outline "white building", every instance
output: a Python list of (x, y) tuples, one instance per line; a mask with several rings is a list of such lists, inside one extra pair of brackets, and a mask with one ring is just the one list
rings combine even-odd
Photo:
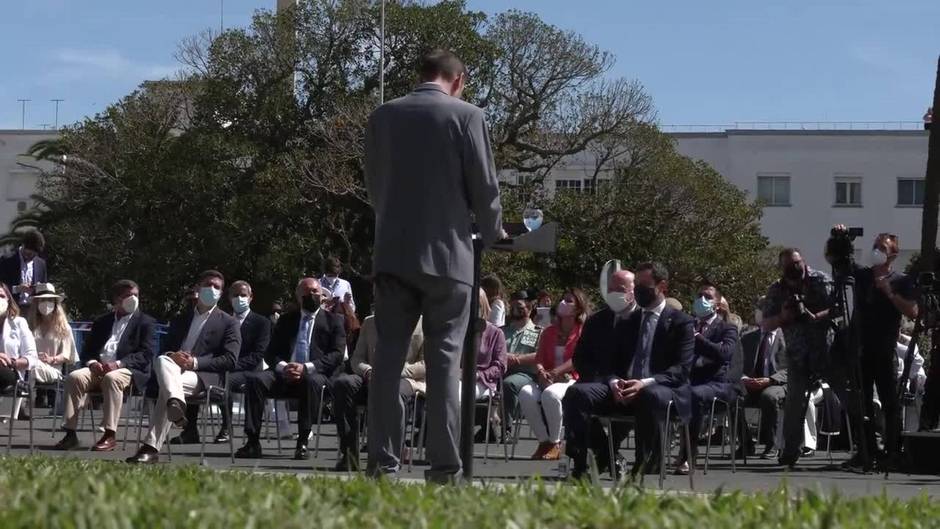
[(0, 130), (0, 232), (6, 232), (18, 213), (27, 209), (33, 205), (30, 195), (35, 194), (39, 172), (35, 169), (28, 166), (38, 166), (35, 160), (25, 154), (31, 146), (40, 141), (57, 138), (57, 132), (50, 130)]
[[(928, 132), (914, 129), (918, 124), (907, 124), (903, 130), (786, 130), (728, 129), (715, 132), (672, 132), (679, 153), (707, 162), (733, 184), (765, 204), (761, 229), (772, 245), (799, 247), (811, 267), (828, 270), (823, 254), (830, 227), (838, 223), (865, 228), (865, 237), (856, 243), (856, 253), (861, 263), (867, 262), (869, 246), (876, 233), (887, 232), (898, 235), (902, 249), (896, 266), (903, 268), (920, 246), (921, 219), (927, 156)], [(591, 186), (594, 165), (590, 155), (570, 159), (552, 174), (547, 190), (566, 189), (585, 190)], [(611, 174), (601, 174), (600, 179), (610, 178)]]

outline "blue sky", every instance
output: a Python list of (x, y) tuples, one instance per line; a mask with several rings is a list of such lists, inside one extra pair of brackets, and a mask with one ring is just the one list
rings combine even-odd
[[(535, 12), (551, 23), (581, 33), (585, 38), (616, 54), (618, 61), (612, 74), (640, 79), (654, 99), (662, 125), (705, 124), (714, 125), (745, 121), (882, 121), (919, 120), (930, 101), (940, 45), (940, 33), (935, 26), (940, 17), (940, 0), (657, 0), (468, 0), (471, 7), (493, 14), (511, 8)], [(60, 123), (69, 123), (100, 110), (136, 87), (141, 81), (171, 75), (178, 67), (173, 55), (180, 39), (219, 25), (220, 0), (9, 0), (0, 19), (0, 49), (5, 50), (0, 81), (0, 129), (21, 127), (20, 97), (32, 99), (27, 108), (26, 128), (54, 122), (53, 97), (66, 99), (60, 108)], [(255, 8), (272, 8), (275, 0), (223, 0), (225, 26), (247, 25)]]

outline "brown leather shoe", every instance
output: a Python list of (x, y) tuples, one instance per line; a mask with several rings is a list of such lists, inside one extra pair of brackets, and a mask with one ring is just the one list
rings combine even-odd
[(551, 443), (543, 442), (538, 445), (537, 449), (530, 459), (533, 460), (543, 460), (545, 453), (554, 445)]
[(556, 461), (560, 459), (562, 454), (561, 443), (548, 443), (548, 448), (543, 455), (541, 459), (547, 461)]
[(110, 451), (114, 450), (117, 444), (116, 437), (115, 435), (106, 433), (92, 448), (93, 451)]

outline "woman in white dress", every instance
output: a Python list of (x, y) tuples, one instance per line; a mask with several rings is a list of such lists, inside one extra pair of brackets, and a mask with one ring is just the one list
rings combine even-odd
[(43, 384), (50, 384), (63, 379), (63, 366), (72, 365), (78, 361), (78, 354), (71, 329), (62, 303), (63, 297), (57, 294), (54, 287), (51, 283), (36, 285), (35, 295), (31, 299), (28, 320), (34, 336), (39, 360), (32, 372), (35, 382)]
[[(6, 391), (20, 381), (25, 381), (27, 373), (39, 362), (34, 338), (25, 319), (19, 316), (19, 309), (6, 285), (0, 284), (0, 326), (2, 337), (3, 349), (0, 353), (0, 391)], [(14, 414), (18, 415), (18, 407)]]

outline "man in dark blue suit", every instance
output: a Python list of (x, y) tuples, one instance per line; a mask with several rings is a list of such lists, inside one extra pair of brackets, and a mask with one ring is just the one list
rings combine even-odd
[(41, 233), (35, 229), (26, 231), (23, 235), (20, 246), (14, 254), (0, 259), (0, 279), (13, 294), (16, 301), (24, 313), (29, 304), (29, 299), (36, 284), (48, 282), (46, 262), (40, 255), (44, 249), (45, 242)]
[[(694, 357), (690, 377), (690, 389), (692, 400), (692, 419), (690, 425), (690, 434), (693, 455), (697, 452), (697, 442), (703, 418), (708, 415), (715, 397), (729, 403), (737, 396), (737, 384), (730, 380), (729, 373), (732, 358), (740, 346), (737, 328), (723, 319), (716, 311), (721, 295), (717, 288), (709, 283), (703, 283), (699, 289), (698, 297), (693, 301), (692, 309), (695, 320), (694, 324), (695, 338)], [(683, 461), (677, 471), (684, 474), (689, 471), (688, 461)]]
[[(271, 323), (269, 319), (254, 312), (250, 308), (253, 298), (253, 292), (250, 284), (245, 281), (235, 281), (229, 289), (229, 300), (233, 310), (233, 315), (238, 323), (241, 337), (241, 347), (232, 371), (226, 374), (228, 385), (234, 391), (242, 390), (248, 374), (262, 369), (263, 359), (271, 338)], [(195, 444), (200, 442), (200, 436), (196, 425), (198, 420), (200, 406), (187, 406), (187, 428), (177, 437), (170, 440), (171, 444)], [(229, 392), (227, 413), (222, 413), (222, 425), (215, 439), (216, 443), (229, 443), (229, 423), (232, 406), (232, 394)]]
[(312, 424), (312, 417), (320, 405), (320, 392), (343, 362), (346, 340), (343, 316), (321, 309), (323, 295), (319, 280), (305, 277), (298, 285), (295, 293), (300, 310), (285, 314), (277, 322), (264, 360), (270, 367), (265, 371), (249, 373), (246, 377), (246, 444), (235, 453), (237, 458), (261, 458), (260, 434), (265, 403), (268, 398), (294, 398), (298, 400), (298, 438), (294, 458), (301, 461), (310, 458), (307, 446)]
[[(679, 416), (687, 420), (691, 414), (691, 400), (688, 383), (695, 342), (692, 317), (665, 305), (665, 294), (668, 288), (668, 271), (660, 263), (643, 263), (637, 267), (634, 291), (635, 301), (642, 310), (635, 311), (615, 337), (616, 343), (604, 382), (576, 384), (569, 388), (563, 401), (568, 453), (574, 461), (572, 476), (578, 478), (585, 476), (590, 414), (628, 413), (636, 417), (637, 455), (633, 473), (656, 473), (661, 462), (660, 432), (665, 422), (667, 408), (671, 402)], [(606, 446), (606, 439), (592, 439), (592, 446)]]
[(172, 423), (183, 430), (187, 425), (185, 397), (201, 393), (212, 385), (220, 386), (222, 375), (233, 367), (241, 346), (241, 337), (236, 319), (217, 307), (224, 288), (224, 277), (219, 271), (209, 270), (202, 273), (197, 282), (198, 292), (195, 306), (187, 310), (171, 321), (168, 333), (161, 346), (162, 354), (155, 359), (149, 393), (156, 389), (158, 393), (151, 416), (151, 425), (148, 434), (135, 455), (125, 460), (130, 463), (155, 463)]

